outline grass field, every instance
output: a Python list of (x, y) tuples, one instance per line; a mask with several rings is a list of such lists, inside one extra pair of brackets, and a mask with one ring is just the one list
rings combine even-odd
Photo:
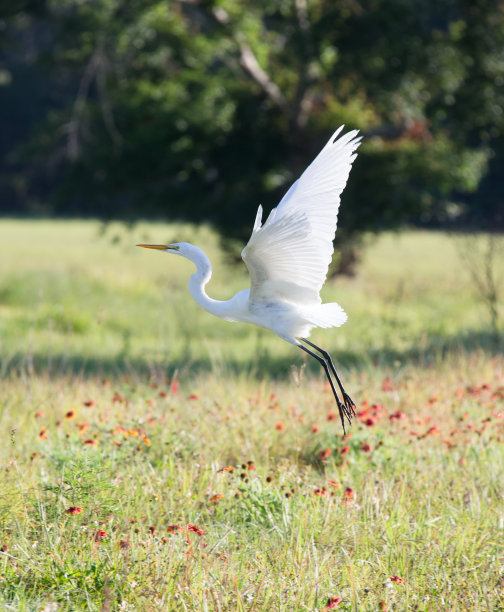
[(186, 287), (192, 264), (132, 246), (139, 241), (191, 240), (206, 248), (215, 266), (214, 279), (207, 290), (221, 300), (247, 285), (245, 271), (228, 266), (210, 229), (144, 224), (128, 230), (119, 225), (104, 229), (96, 222), (36, 222), (3, 220), (0, 225), (0, 372), (2, 385), (0, 421), (4, 442), (0, 447), (0, 606), (7, 610), (381, 610), (504, 610), (504, 358), (489, 338), (486, 313), (450, 239), (442, 234), (415, 232), (383, 236), (369, 246), (357, 277), (333, 280), (324, 290), (325, 300), (337, 300), (350, 315), (341, 329), (315, 331), (312, 338), (332, 352), (360, 414), (344, 440), (322, 374), (297, 351), (265, 331), (216, 320), (193, 304)]

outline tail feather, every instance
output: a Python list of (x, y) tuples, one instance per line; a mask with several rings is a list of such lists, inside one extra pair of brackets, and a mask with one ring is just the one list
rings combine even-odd
[(310, 312), (309, 317), (309, 321), (315, 326), (323, 328), (338, 327), (344, 324), (347, 319), (347, 315), (338, 303), (328, 303), (326, 304), (321, 304), (315, 312)]

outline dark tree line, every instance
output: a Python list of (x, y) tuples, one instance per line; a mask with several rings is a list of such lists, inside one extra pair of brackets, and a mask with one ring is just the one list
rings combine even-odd
[(405, 223), (438, 224), (457, 218), (481, 227), (503, 224), (502, 181), (504, 109), (504, 3), (495, 1), (435, 0), (223, 0), (44, 0), (18, 0), (5, 3), (0, 13), (0, 94), (2, 101), (2, 129), (0, 194), (4, 211), (134, 219), (149, 216), (211, 222), (228, 237), (247, 237), (258, 203), (272, 207), (334, 129), (342, 123), (362, 131), (365, 139), (344, 195), (339, 239), (351, 246), (363, 232)]

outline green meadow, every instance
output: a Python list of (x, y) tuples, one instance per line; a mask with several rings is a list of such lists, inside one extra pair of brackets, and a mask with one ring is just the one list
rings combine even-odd
[(103, 225), (95, 221), (0, 221), (0, 430), (0, 608), (7, 610), (148, 610), (300, 611), (305, 610), (504, 610), (504, 356), (489, 332), (489, 314), (460, 255), (460, 242), (444, 233), (410, 231), (369, 238), (356, 277), (331, 279), (323, 289), (323, 300), (340, 302), (350, 318), (339, 330), (314, 330), (313, 340), (331, 352), (346, 387), (357, 404), (358, 415), (345, 438), (319, 365), (307, 362), (303, 353), (265, 330), (215, 319), (192, 302), (186, 284), (194, 266), (181, 258), (134, 247), (139, 242), (189, 241), (205, 248), (215, 268), (208, 294), (221, 300), (248, 286), (247, 269), (232, 264), (210, 228), (170, 224)]

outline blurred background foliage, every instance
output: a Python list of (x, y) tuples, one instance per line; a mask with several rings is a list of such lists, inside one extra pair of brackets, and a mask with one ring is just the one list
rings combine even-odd
[(272, 208), (336, 127), (341, 124), (361, 130), (365, 138), (345, 193), (340, 216), (340, 268), (351, 269), (362, 233), (407, 223), (433, 227), (454, 222), (478, 229), (503, 227), (504, 97), (504, 3), (500, 1), (430, 0), (215, 0), (11, 0), (0, 5), (1, 180), (0, 199), (5, 214), (92, 216), (115, 219), (161, 218), (211, 222), (229, 241), (247, 239), (259, 203)]

